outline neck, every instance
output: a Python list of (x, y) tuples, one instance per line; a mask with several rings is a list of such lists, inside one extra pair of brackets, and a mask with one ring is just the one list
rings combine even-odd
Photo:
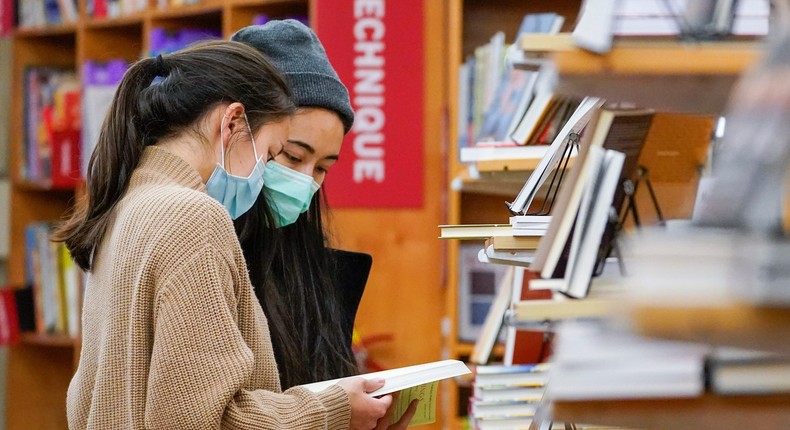
[(204, 148), (202, 144), (193, 138), (185, 136), (179, 136), (160, 140), (156, 145), (162, 149), (167, 151), (181, 158), (185, 161), (199, 173), (204, 184), (206, 183), (213, 172), (217, 162), (214, 156)]

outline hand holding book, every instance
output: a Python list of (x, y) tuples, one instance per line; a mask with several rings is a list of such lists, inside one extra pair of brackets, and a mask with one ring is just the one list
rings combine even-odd
[[(365, 374), (358, 377), (344, 378), (325, 381), (304, 385), (308, 390), (318, 393), (336, 384), (344, 385), (353, 380), (364, 379), (367, 383), (376, 385), (376, 387), (366, 391), (370, 397), (383, 396), (398, 392), (397, 401), (391, 415), (394, 422), (392, 429), (401, 428), (402, 418), (406, 418), (410, 412), (414, 415), (411, 419), (410, 425), (428, 424), (435, 421), (435, 409), (438, 381), (471, 373), (468, 367), (462, 362), (458, 360), (444, 360), (440, 361)], [(416, 406), (411, 404), (414, 399), (420, 400)], [(387, 408), (392, 400), (388, 400)]]

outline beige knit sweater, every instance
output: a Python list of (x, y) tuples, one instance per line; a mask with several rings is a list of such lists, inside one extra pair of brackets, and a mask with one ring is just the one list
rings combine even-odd
[(78, 369), (69, 387), (67, 401), (69, 429), (341, 429), (349, 427), (350, 406), (346, 393), (337, 385), (317, 395), (298, 387), (282, 393), (266, 320), (254, 295), (230, 217), (221, 205), (206, 194), (199, 174), (182, 159), (162, 149), (149, 146), (132, 177), (127, 191), (114, 210), (114, 217), (94, 257), (84, 299), (82, 350)]

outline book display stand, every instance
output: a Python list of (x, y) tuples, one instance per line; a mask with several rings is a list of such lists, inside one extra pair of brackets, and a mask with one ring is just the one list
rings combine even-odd
[(520, 215), (550, 215), (551, 210), (564, 177), (569, 167), (570, 162), (574, 153), (578, 153), (579, 147), (580, 135), (575, 133), (570, 133), (566, 139), (561, 157), (558, 163), (558, 168), (552, 171), (548, 186), (541, 201), (541, 205), (537, 210), (529, 212), (529, 206), (520, 210), (515, 210), (510, 202), (505, 202), (507, 208), (513, 216)]

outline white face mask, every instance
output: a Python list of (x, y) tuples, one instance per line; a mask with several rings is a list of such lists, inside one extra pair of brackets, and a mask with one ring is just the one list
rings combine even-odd
[(254, 156), (256, 160), (253, 170), (247, 178), (229, 174), (224, 167), (225, 153), (222, 137), (224, 126), (225, 116), (222, 120), (220, 134), (221, 159), (212, 173), (206, 184), (207, 193), (212, 197), (222, 203), (234, 220), (249, 210), (252, 206), (263, 188), (265, 167), (262, 158), (258, 156), (253, 134), (245, 113), (244, 115), (253, 148)]

